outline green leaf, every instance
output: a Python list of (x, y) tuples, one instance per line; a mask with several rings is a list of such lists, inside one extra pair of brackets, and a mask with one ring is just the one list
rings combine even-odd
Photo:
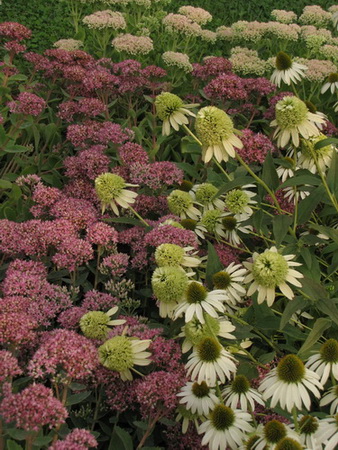
[(224, 268), (223, 267), (220, 261), (217, 253), (213, 245), (208, 241), (208, 256), (206, 270), (206, 280), (208, 288), (211, 289), (213, 288), (213, 283), (212, 278), (214, 274), (222, 270)]
[(332, 321), (329, 319), (324, 318), (321, 318), (317, 319), (312, 329), (307, 338), (298, 352), (298, 356), (301, 358), (306, 358), (308, 355), (313, 346), (319, 339), (323, 334), (325, 330), (326, 330), (331, 327)]
[(12, 187), (12, 183), (10, 181), (2, 179), (0, 179), (0, 189), (11, 189)]
[(181, 139), (181, 153), (184, 154), (201, 154), (201, 147), (193, 138), (189, 136), (186, 136)]
[(279, 247), (282, 242), (288, 231), (288, 227), (290, 226), (293, 220), (291, 216), (287, 215), (278, 215), (274, 217), (273, 222), (273, 231), (276, 243), (276, 246)]
[(248, 363), (244, 363), (240, 364), (236, 373), (236, 375), (242, 375), (246, 376), (249, 380), (256, 378), (259, 374), (257, 369), (252, 364)]
[(316, 150), (327, 146), (333, 144), (333, 145), (338, 144), (338, 139), (330, 137), (319, 141), (315, 144), (315, 148)]
[(22, 430), (15, 428), (10, 428), (6, 430), (8, 435), (14, 439), (17, 440), (25, 440), (29, 433), (30, 432)]
[(298, 216), (297, 220), (298, 224), (302, 224), (306, 222), (311, 217), (312, 212), (323, 199), (325, 192), (325, 188), (321, 185), (312, 191), (310, 195), (301, 201), (300, 202), (298, 208)]
[(27, 147), (20, 145), (19, 145), (12, 143), (8, 143), (5, 148), (4, 151), (7, 153), (21, 153), (29, 151), (33, 150), (32, 149), (31, 147)]
[(6, 443), (6, 448), (9, 450), (22, 450), (23, 448), (23, 447), (15, 442), (16, 441), (11, 440), (7, 440)]
[(140, 220), (135, 218), (121, 217), (113, 217), (115, 218), (104, 219), (105, 223), (106, 222), (120, 223), (133, 225), (140, 226), (144, 226), (144, 225)]
[(310, 298), (315, 301), (317, 301), (322, 298), (327, 298), (328, 294), (324, 287), (319, 283), (308, 277), (304, 276), (305, 277), (300, 280), (302, 285), (300, 289)]
[(324, 299), (322, 298), (323, 299), (319, 299), (315, 306), (323, 313), (326, 315), (335, 322), (336, 325), (338, 325), (338, 307), (337, 302), (334, 301), (338, 299), (328, 298)]
[(300, 176), (295, 175), (295, 176), (289, 179), (279, 186), (278, 189), (282, 189), (286, 187), (294, 186), (305, 185), (317, 186), (321, 184), (321, 182), (320, 178), (314, 175), (298, 175)]
[(288, 302), (283, 312), (280, 323), (279, 328), (281, 330), (284, 328), (289, 321), (291, 317), (296, 311), (301, 310), (306, 306), (307, 301), (302, 297), (296, 297), (296, 298)]
[(231, 190), (239, 187), (243, 187), (245, 185), (253, 182), (253, 178), (246, 176), (241, 176), (233, 180), (225, 183), (219, 190), (215, 196), (215, 198)]
[(338, 244), (338, 230), (337, 230), (333, 228), (323, 226), (315, 224), (311, 224), (311, 228), (312, 228), (318, 231), (323, 234), (327, 235), (329, 237), (337, 244)]
[(108, 450), (133, 450), (134, 446), (133, 447), (133, 442), (131, 437), (130, 434), (123, 429), (117, 426), (114, 427), (114, 432), (111, 438), (110, 444)]
[(337, 153), (338, 152), (334, 151), (332, 157), (330, 167), (327, 174), (326, 179), (329, 187), (332, 192), (336, 193), (338, 188), (338, 158)]
[(77, 394), (71, 395), (67, 397), (66, 406), (69, 406), (74, 405), (80, 403), (90, 396), (91, 394), (91, 392), (89, 391), (85, 391)]
[(270, 152), (267, 155), (263, 165), (263, 169), (261, 177), (262, 179), (267, 185), (270, 189), (275, 190), (279, 185), (279, 178), (271, 155)]
[(9, 81), (25, 81), (27, 80), (27, 76), (22, 74), (16, 74), (9, 77)]
[(186, 173), (196, 180), (199, 180), (200, 178), (199, 174), (195, 167), (192, 165), (188, 163), (177, 163), (177, 166)]
[(274, 350), (273, 352), (267, 353), (264, 354), (259, 357), (258, 360), (260, 362), (263, 364), (266, 364), (270, 362), (275, 358), (276, 354), (276, 353)]

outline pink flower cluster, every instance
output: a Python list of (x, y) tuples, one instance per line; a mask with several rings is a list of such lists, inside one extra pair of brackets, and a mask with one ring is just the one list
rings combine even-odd
[(164, 225), (160, 224), (147, 233), (144, 240), (145, 245), (149, 246), (156, 247), (164, 243), (169, 243), (178, 245), (182, 247), (193, 246), (191, 247), (197, 248), (198, 245), (195, 233), (193, 231), (175, 227), (176, 226), (170, 225)]
[(232, 68), (232, 64), (228, 59), (221, 57), (209, 57), (204, 59), (202, 64), (194, 63), (193, 68), (192, 76), (200, 79), (204, 81), (217, 76), (224, 73), (230, 73)]
[(32, 33), (31, 32), (28, 28), (23, 25), (16, 22), (2, 22), (4, 23), (0, 23), (0, 36), (7, 38), (11, 40), (20, 41), (26, 39), (30, 39)]
[(57, 398), (53, 397), (53, 391), (41, 384), (33, 384), (16, 394), (10, 392), (10, 388), (6, 389), (4, 397), (0, 405), (3, 419), (7, 422), (14, 422), (17, 427), (29, 431), (39, 431), (40, 427), (47, 426), (50, 428), (56, 427), (62, 424), (68, 416), (68, 411)]
[(130, 168), (130, 179), (132, 183), (144, 185), (155, 191), (161, 189), (166, 186), (180, 185), (183, 180), (183, 171), (176, 166), (175, 163), (168, 161), (159, 161), (149, 164), (134, 163)]
[(12, 355), (12, 353), (6, 350), (0, 350), (0, 383), (2, 383), (10, 378), (17, 376), (22, 374), (22, 370), (20, 368), (18, 364), (18, 360)]
[(222, 73), (214, 79), (208, 83), (204, 89), (205, 94), (211, 99), (220, 100), (224, 102), (228, 100), (243, 100), (247, 98), (248, 94), (245, 88), (245, 83), (243, 79), (237, 75), (233, 74)]
[(38, 350), (36, 351), (28, 365), (28, 373), (34, 378), (42, 378), (50, 376), (54, 378), (60, 376), (65, 377), (69, 380), (82, 380), (91, 375), (91, 374), (98, 364), (97, 350), (90, 340), (70, 330), (56, 329), (43, 335), (41, 344)]
[(98, 443), (93, 435), (89, 431), (84, 429), (74, 428), (66, 437), (64, 440), (60, 441), (60, 440), (55, 443), (49, 447), (49, 450), (85, 450), (88, 448), (98, 447)]
[(28, 115), (37, 116), (42, 113), (46, 106), (45, 100), (38, 96), (34, 94), (27, 92), (23, 92), (18, 95), (16, 100), (8, 103), (7, 105), (9, 108), (10, 112), (19, 114), (23, 114)]
[(256, 163), (263, 163), (268, 152), (272, 153), (276, 150), (270, 139), (262, 133), (255, 133), (249, 129), (244, 129), (242, 132), (241, 140), (243, 144), (243, 148), (237, 150), (239, 154), (247, 164)]
[(88, 118), (97, 116), (106, 112), (107, 108), (103, 102), (96, 98), (83, 98), (78, 101), (69, 101), (59, 104), (59, 110), (58, 117), (68, 122), (72, 122), (74, 120), (74, 116), (78, 115), (87, 117)]

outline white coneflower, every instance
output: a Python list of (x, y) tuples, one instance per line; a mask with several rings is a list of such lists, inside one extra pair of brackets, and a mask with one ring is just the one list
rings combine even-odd
[(330, 90), (332, 95), (333, 94), (338, 90), (338, 73), (332, 73), (328, 76), (327, 81), (323, 86), (321, 90), (321, 92), (322, 94), (329, 90)]
[(249, 422), (252, 420), (249, 413), (236, 409), (234, 410), (222, 404), (218, 404), (210, 414), (210, 418), (202, 424), (200, 426), (198, 430), (199, 434), (205, 433), (204, 434), (201, 444), (204, 445), (209, 445), (209, 449), (216, 450), (226, 450), (227, 448), (236, 449), (245, 440), (247, 433), (251, 433), (253, 429)]
[(182, 301), (185, 292), (188, 286), (189, 281), (188, 274), (180, 267), (172, 267), (162, 267), (156, 268), (153, 274), (151, 282), (154, 295), (155, 295), (158, 300), (159, 306), (159, 313), (162, 318), (168, 317), (172, 318), (174, 310), (179, 302)]
[(222, 224), (224, 228), (224, 232), (225, 236), (224, 237), (226, 241), (233, 245), (241, 245), (241, 240), (237, 232), (239, 231), (244, 234), (249, 234), (254, 228), (250, 225), (242, 225), (242, 222), (234, 217), (236, 216), (228, 215), (222, 219)]
[(180, 247), (179, 245), (167, 243), (165, 243), (158, 246), (155, 251), (155, 260), (156, 264), (160, 267), (169, 266), (173, 266), (196, 267), (200, 265), (201, 261), (198, 257), (194, 256), (196, 252), (192, 254), (190, 253), (195, 250), (194, 247)]
[(321, 124), (325, 123), (325, 118), (318, 113), (313, 113), (309, 111), (305, 103), (298, 98), (293, 96), (287, 96), (277, 102), (275, 109), (276, 115), (276, 119), (272, 121), (270, 125), (277, 127), (272, 137), (277, 138), (277, 145), (280, 147), (285, 147), (291, 139), (294, 146), (298, 148), (300, 141), (299, 136), (301, 136), (306, 139), (312, 136), (317, 136), (319, 133), (319, 128)]
[(236, 264), (233, 262), (224, 269), (214, 274), (212, 278), (214, 285), (216, 289), (224, 289), (229, 297), (226, 303), (230, 303), (235, 306), (237, 302), (241, 302), (242, 298), (246, 295), (246, 290), (242, 285), (244, 281), (247, 270), (240, 264)]
[(206, 313), (215, 318), (218, 318), (218, 312), (224, 312), (224, 306), (223, 304), (226, 300), (227, 296), (224, 290), (216, 290), (208, 292), (201, 282), (191, 281), (184, 295), (184, 300), (175, 308), (174, 317), (176, 319), (184, 314), (185, 316), (185, 322), (189, 322), (193, 318), (194, 314), (203, 325), (205, 322), (204, 314)]
[(269, 307), (275, 301), (276, 287), (278, 287), (284, 296), (291, 300), (295, 295), (287, 283), (290, 283), (298, 287), (302, 286), (298, 279), (303, 278), (303, 274), (291, 268), (302, 264), (291, 261), (296, 255), (283, 255), (279, 254), (276, 247), (271, 247), (270, 249), (266, 249), (263, 253), (259, 254), (255, 252), (252, 258), (252, 262), (243, 262), (243, 265), (250, 271), (243, 282), (248, 283), (252, 282), (246, 295), (250, 296), (257, 290), (258, 294), (257, 300), (259, 304), (266, 300)]
[(215, 209), (224, 210), (225, 204), (221, 199), (215, 197), (218, 191), (217, 187), (210, 183), (205, 183), (199, 184), (193, 186), (192, 190), (190, 192), (193, 197), (198, 203), (202, 205), (205, 210), (211, 210)]
[(333, 385), (328, 391), (321, 399), (320, 402), (320, 407), (325, 406), (331, 403), (330, 410), (330, 414), (333, 415), (337, 413), (338, 413), (338, 385)]
[(181, 429), (183, 434), (187, 432), (190, 422), (194, 424), (196, 429), (198, 428), (199, 424), (200, 415), (196, 413), (192, 413), (190, 410), (186, 409), (184, 405), (179, 405), (176, 410), (177, 414), (175, 421), (178, 422), (182, 421), (182, 425)]
[(118, 206), (123, 208), (127, 208), (134, 203), (136, 198), (138, 194), (132, 191), (125, 189), (127, 187), (137, 187), (137, 185), (126, 183), (124, 179), (120, 176), (112, 173), (105, 173), (98, 176), (95, 180), (95, 188), (97, 195), (101, 202), (102, 208), (102, 214), (109, 205), (113, 211), (117, 215), (119, 215), (119, 211)]
[(190, 356), (186, 365), (187, 375), (191, 377), (192, 380), (197, 380), (198, 383), (206, 382), (209, 386), (214, 387), (218, 379), (223, 384), (226, 379), (230, 379), (233, 373), (235, 373), (237, 369), (235, 364), (236, 360), (230, 353), (226, 351), (216, 338), (210, 337), (204, 337)]
[(292, 61), (289, 55), (284, 52), (279, 52), (276, 57), (275, 64), (276, 68), (271, 77), (270, 80), (279, 87), (280, 87), (282, 80), (285, 84), (289, 85), (292, 83), (296, 83), (306, 76), (304, 72), (309, 68), (302, 64)]
[(255, 390), (251, 388), (249, 381), (244, 375), (237, 375), (234, 379), (229, 386), (222, 390), (222, 394), (226, 406), (229, 406), (234, 409), (238, 407), (239, 402), (241, 410), (248, 411), (249, 405), (252, 412), (255, 408), (255, 402), (265, 407), (265, 402), (263, 401), (260, 393)]
[(214, 318), (207, 314), (204, 313), (205, 323), (201, 323), (195, 315), (192, 320), (188, 322), (182, 327), (182, 331), (179, 335), (179, 337), (184, 337), (184, 340), (182, 344), (182, 352), (184, 353), (188, 352), (191, 348), (196, 346), (206, 337), (210, 337), (217, 336), (232, 340), (236, 338), (231, 332), (235, 330), (235, 327), (228, 319)]
[(324, 445), (324, 450), (333, 450), (337, 449), (338, 443), (338, 413), (332, 417), (328, 417), (320, 421), (320, 425), (316, 435), (317, 440)]
[(149, 357), (152, 353), (144, 351), (149, 347), (151, 340), (141, 340), (137, 338), (124, 336), (115, 336), (107, 341), (98, 348), (99, 360), (102, 365), (110, 370), (119, 372), (122, 379), (124, 381), (133, 379), (131, 371), (134, 365), (143, 366), (149, 365), (151, 361)]
[[(319, 442), (316, 435), (319, 427), (319, 421), (316, 417), (308, 415), (298, 417), (299, 437), (301, 444), (306, 448), (313, 450), (322, 450), (322, 446), (320, 440)], [(293, 425), (290, 426), (293, 427)]]
[(327, 381), (331, 374), (334, 378), (334, 379), (338, 381), (338, 341), (332, 338), (327, 340), (321, 347), (319, 352), (309, 358), (306, 364), (306, 367), (315, 372), (320, 378), (320, 382), (324, 385)]
[(90, 311), (83, 316), (81, 318), (79, 323), (81, 330), (86, 337), (93, 339), (98, 339), (103, 340), (107, 338), (108, 332), (110, 330), (109, 326), (115, 326), (123, 324), (126, 322), (124, 319), (119, 319), (111, 320), (111, 317), (118, 311), (118, 307), (116, 305), (107, 312), (97, 311)]
[(178, 132), (180, 125), (185, 124), (186, 126), (189, 122), (187, 115), (195, 117), (195, 114), (188, 109), (198, 106), (198, 104), (184, 104), (183, 100), (176, 95), (169, 92), (164, 92), (156, 97), (155, 101), (156, 111), (159, 118), (163, 121), (162, 130), (162, 135), (169, 135), (172, 128)]
[(287, 153), (287, 156), (282, 159), (282, 165), (278, 167), (276, 169), (278, 177), (280, 178), (282, 183), (283, 183), (288, 179), (294, 177), (295, 172), (298, 168), (296, 164), (294, 159), (291, 157), (294, 152), (292, 151)]
[(291, 412), (294, 406), (300, 411), (304, 405), (308, 411), (311, 407), (311, 401), (308, 389), (315, 397), (320, 398), (320, 394), (319, 389), (324, 389), (319, 380), (319, 376), (314, 372), (306, 368), (298, 356), (291, 354), (283, 357), (275, 368), (268, 374), (260, 385), (259, 390), (263, 392), (263, 398), (265, 401), (271, 398), (271, 408), (274, 408), (278, 402), (281, 408)]
[(309, 139), (302, 139), (300, 145), (300, 152), (297, 153), (297, 156), (299, 168), (308, 170), (314, 174), (318, 172), (318, 168), (324, 173), (331, 165), (332, 158), (334, 154), (337, 150), (334, 146), (330, 144), (320, 148), (316, 150), (315, 145), (318, 143), (328, 138), (324, 135), (320, 134), (318, 136), (307, 138)]
[(251, 448), (257, 450), (263, 450), (267, 448), (270, 450), (276, 450), (278, 443), (285, 439), (299, 439), (297, 433), (292, 430), (289, 426), (277, 420), (271, 420), (264, 425), (260, 424), (256, 431), (257, 440), (256, 438)]
[(243, 145), (240, 139), (235, 135), (235, 131), (233, 123), (230, 117), (222, 110), (213, 106), (208, 106), (200, 109), (196, 117), (195, 126), (198, 137), (202, 143), (202, 160), (207, 163), (213, 158), (214, 156), (219, 163), (222, 161), (228, 161), (229, 157), (233, 158), (236, 156), (235, 147), (241, 149)]
[(200, 415), (207, 415), (214, 407), (219, 401), (218, 397), (215, 394), (215, 389), (211, 388), (207, 385), (205, 381), (202, 381), (202, 383), (192, 382), (187, 382), (186, 384), (177, 395), (178, 397), (182, 397), (179, 401), (180, 404), (184, 404), (187, 409), (193, 413), (197, 413)]
[(243, 189), (234, 189), (230, 191), (226, 194), (224, 199), (225, 205), (226, 210), (234, 216), (237, 220), (242, 221), (246, 220), (253, 214), (253, 210), (251, 206), (256, 204), (257, 202), (252, 198), (256, 196), (256, 193), (251, 191), (247, 190), (247, 188), (256, 186), (251, 184), (243, 186)]
[(226, 214), (219, 209), (211, 209), (205, 211), (202, 216), (200, 220), (197, 224), (194, 231), (197, 235), (203, 239), (205, 233), (209, 233), (214, 235), (216, 239), (225, 238), (225, 233), (222, 221)]
[(191, 218), (189, 219), (198, 220), (201, 214), (199, 210), (194, 206), (194, 200), (189, 193), (181, 190), (173, 190), (167, 198), (168, 206), (170, 211), (174, 214), (178, 216), (182, 219)]

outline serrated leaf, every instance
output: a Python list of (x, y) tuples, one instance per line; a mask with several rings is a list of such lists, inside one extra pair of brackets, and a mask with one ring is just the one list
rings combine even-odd
[(220, 261), (217, 253), (213, 245), (209, 242), (208, 243), (208, 256), (206, 270), (206, 280), (208, 288), (211, 289), (213, 288), (213, 283), (212, 279), (213, 275), (223, 269), (223, 267)]
[(298, 356), (302, 358), (306, 357), (313, 346), (319, 339), (323, 334), (325, 330), (326, 330), (331, 326), (332, 322), (330, 319), (322, 318), (320, 318), (316, 320), (316, 321), (312, 328), (312, 329), (307, 338), (298, 352)]
[(218, 197), (223, 194), (231, 190), (239, 187), (243, 187), (244, 185), (249, 184), (253, 182), (253, 178), (251, 177), (245, 176), (241, 176), (239, 177), (234, 179), (234, 180), (224, 183), (224, 184), (219, 190), (215, 196), (216, 197)]
[(300, 175), (298, 176), (294, 176), (286, 181), (278, 187), (278, 189), (282, 189), (286, 187), (294, 186), (305, 185), (317, 186), (321, 184), (321, 182), (320, 178), (315, 176), (316, 175)]
[(282, 242), (288, 231), (288, 227), (290, 226), (293, 221), (292, 217), (288, 215), (278, 215), (273, 218), (273, 233), (275, 238), (276, 246), (279, 247)]
[(297, 297), (294, 299), (289, 301), (283, 312), (280, 323), (279, 327), (281, 331), (288, 323), (291, 317), (296, 311), (301, 310), (306, 306), (306, 300), (302, 297)]

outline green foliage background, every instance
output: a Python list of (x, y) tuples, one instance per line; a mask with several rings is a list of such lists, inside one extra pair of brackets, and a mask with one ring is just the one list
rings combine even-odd
[[(73, 30), (68, 18), (66, 2), (55, 0), (2, 0), (2, 4), (0, 7), (0, 13), (1, 21), (15, 21), (21, 23), (29, 28), (33, 31), (33, 37), (29, 44), (29, 50), (37, 51), (41, 51), (47, 48), (51, 48), (53, 43), (59, 39), (74, 37)], [(193, 6), (201, 7), (209, 11), (214, 17), (213, 21), (209, 24), (209, 28), (214, 29), (221, 25), (229, 25), (238, 20), (257, 21), (267, 21), (270, 17), (270, 12), (274, 9), (281, 9), (292, 10), (300, 15), (304, 7), (310, 3), (308, 0), (277, 0), (238, 0), (173, 0), (171, 5), (167, 6), (168, 10), (176, 12), (180, 6), (189, 4)], [(326, 9), (337, 2), (325, 0), (318, 0), (314, 3)], [(88, 13), (92, 11), (92, 6), (88, 6)]]

